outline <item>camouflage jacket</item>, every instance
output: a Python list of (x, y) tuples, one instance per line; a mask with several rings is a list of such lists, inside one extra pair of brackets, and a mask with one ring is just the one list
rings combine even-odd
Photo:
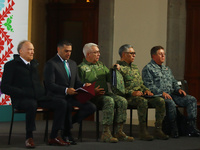
[(157, 65), (154, 60), (152, 60), (143, 68), (142, 72), (142, 76), (144, 83), (155, 95), (160, 94), (161, 94), (164, 92), (169, 93), (167, 94), (172, 94), (173, 92), (177, 92), (180, 88), (180, 87), (172, 74), (171, 69), (162, 64), (161, 66)]
[(108, 83), (110, 80), (110, 72), (108, 68), (101, 62), (99, 61), (94, 64), (89, 62), (85, 59), (84, 59), (82, 63), (78, 66), (78, 70), (80, 78), (83, 83), (89, 83), (96, 82), (95, 86), (96, 88), (99, 84), (100, 86), (100, 88), (104, 88), (105, 92), (109, 92), (108, 91), (107, 81)]
[(143, 91), (150, 90), (145, 86), (144, 86), (141, 75), (140, 74), (137, 66), (134, 64), (133, 63), (129, 64), (124, 61), (117, 61), (117, 64), (121, 65), (120, 66), (120, 70), (119, 70), (123, 77), (124, 78), (125, 92), (127, 96), (131, 96), (134, 91), (140, 91), (145, 92)]

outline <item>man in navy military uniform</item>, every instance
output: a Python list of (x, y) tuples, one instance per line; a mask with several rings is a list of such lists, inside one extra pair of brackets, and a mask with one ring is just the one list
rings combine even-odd
[(163, 64), (165, 60), (165, 52), (163, 47), (161, 46), (156, 46), (151, 49), (151, 54), (152, 60), (143, 68), (142, 73), (143, 80), (145, 85), (155, 94), (161, 94), (164, 99), (165, 99), (167, 116), (170, 121), (172, 131), (171, 132), (171, 136), (175, 138), (179, 137), (176, 120), (177, 113), (176, 112), (176, 105), (178, 105), (182, 107), (186, 107), (187, 113), (187, 118), (189, 127), (188, 136), (200, 136), (199, 130), (196, 128), (197, 106), (197, 102), (196, 98), (190, 95), (187, 95), (186, 92), (181, 89), (174, 77), (169, 67), (168, 67)]

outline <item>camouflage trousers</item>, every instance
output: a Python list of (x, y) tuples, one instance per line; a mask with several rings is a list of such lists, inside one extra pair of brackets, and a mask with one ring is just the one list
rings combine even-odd
[(193, 119), (197, 117), (197, 102), (196, 98), (190, 95), (185, 95), (187, 96), (183, 97), (177, 95), (171, 94), (171, 96), (173, 100), (169, 99), (165, 99), (166, 107), (166, 114), (170, 120), (175, 120), (177, 115), (176, 109), (176, 105), (178, 105), (182, 107), (186, 107), (188, 119)]
[[(91, 99), (90, 101), (94, 103), (97, 107), (98, 109), (102, 109), (103, 115), (102, 124), (105, 125), (111, 125), (113, 124), (114, 114), (115, 112), (115, 122), (118, 123), (122, 123), (126, 121), (127, 115), (126, 111), (127, 109), (127, 101), (126, 99), (122, 97), (111, 93), (107, 93), (107, 94), (101, 96), (97, 96)], [(116, 112), (115, 110), (116, 108)]]
[(133, 96), (128, 98), (127, 97), (128, 103), (130, 106), (136, 106), (137, 108), (139, 122), (140, 124), (142, 123), (146, 123), (146, 117), (147, 117), (146, 115), (148, 110), (148, 106), (155, 108), (156, 110), (155, 119), (156, 117), (156, 123), (162, 123), (163, 119), (164, 119), (165, 111), (165, 102), (163, 98), (159, 97), (146, 98), (138, 96)]

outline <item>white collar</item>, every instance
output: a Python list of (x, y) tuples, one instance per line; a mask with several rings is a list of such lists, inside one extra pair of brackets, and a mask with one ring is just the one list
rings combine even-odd
[(25, 60), (25, 59), (20, 56), (20, 57), (26, 65), (29, 64), (31, 63)]
[(65, 61), (67, 64), (68, 60), (64, 60), (63, 60), (59, 54), (57, 52), (57, 54), (61, 60), (62, 62)]

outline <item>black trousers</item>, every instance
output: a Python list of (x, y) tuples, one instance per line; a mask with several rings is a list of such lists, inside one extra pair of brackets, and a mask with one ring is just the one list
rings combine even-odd
[(54, 99), (50, 100), (41, 101), (37, 101), (34, 99), (22, 99), (24, 100), (20, 100), (16, 105), (13, 106), (17, 109), (21, 109), (25, 110), (26, 114), (26, 131), (27, 133), (36, 130), (35, 121), (37, 107), (40, 107), (50, 109), (54, 112), (54, 116), (52, 128), (52, 132), (56, 132), (59, 130), (63, 130), (64, 128), (64, 122), (67, 108), (67, 104), (66, 100), (59, 99), (59, 100)]
[[(67, 98), (66, 99), (68, 103), (67, 108), (65, 124), (65, 128), (64, 135), (67, 136), (68, 136), (69, 133), (70, 135), (70, 131), (73, 127), (74, 122), (75, 123), (79, 123), (84, 119), (91, 115), (96, 111), (96, 107), (93, 103), (89, 102), (89, 101), (83, 104), (78, 101), (72, 96), (67, 96)], [(75, 106), (79, 107), (79, 111), (74, 115), (72, 116), (73, 107)]]

